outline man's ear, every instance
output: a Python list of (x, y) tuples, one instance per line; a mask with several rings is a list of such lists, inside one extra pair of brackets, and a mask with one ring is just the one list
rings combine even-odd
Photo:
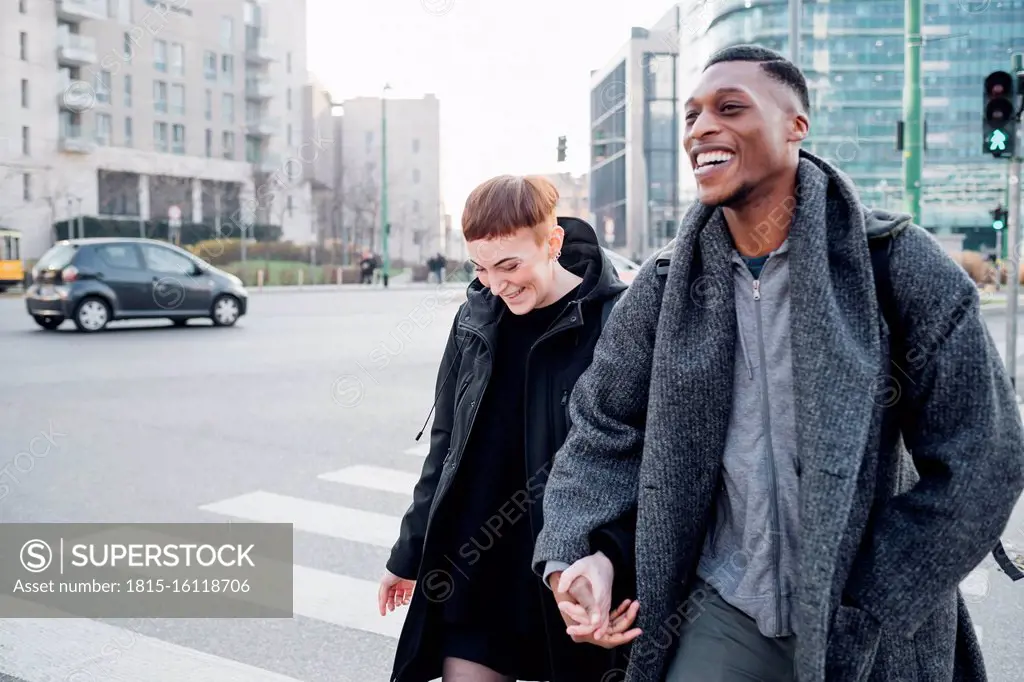
[(809, 131), (809, 118), (804, 114), (800, 113), (796, 113), (791, 120), (789, 141), (794, 142), (801, 142), (807, 138)]

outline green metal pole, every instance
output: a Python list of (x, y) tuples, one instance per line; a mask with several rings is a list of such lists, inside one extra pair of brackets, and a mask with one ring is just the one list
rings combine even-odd
[(387, 156), (386, 133), (387, 129), (386, 94), (387, 86), (382, 94), (381, 116), (382, 124), (382, 159), (381, 163), (382, 171), (381, 216), (383, 263), (382, 281), (385, 288), (388, 285), (390, 267), (389, 246), (388, 209), (388, 197)]
[(905, 0), (905, 76), (903, 104), (904, 114), (904, 152), (903, 167), (905, 211), (911, 215), (914, 223), (921, 225), (921, 193), (923, 141), (921, 81), (921, 51), (922, 43), (921, 28), (922, 0)]

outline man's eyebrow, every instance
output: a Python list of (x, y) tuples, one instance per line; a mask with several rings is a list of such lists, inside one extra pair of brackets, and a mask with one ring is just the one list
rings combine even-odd
[[(732, 86), (728, 86), (717, 89), (714, 93), (715, 97), (724, 94), (743, 94), (745, 95), (749, 94), (747, 90)], [(684, 108), (688, 107), (695, 102), (692, 96), (684, 102)]]

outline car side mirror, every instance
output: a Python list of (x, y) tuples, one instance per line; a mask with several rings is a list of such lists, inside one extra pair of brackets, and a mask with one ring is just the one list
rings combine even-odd
[(200, 275), (205, 274), (205, 269), (201, 266), (197, 264), (193, 264), (193, 276), (197, 276)]

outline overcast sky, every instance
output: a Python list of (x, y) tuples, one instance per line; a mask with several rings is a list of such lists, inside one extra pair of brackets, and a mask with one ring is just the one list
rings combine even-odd
[[(378, 96), (385, 81), (392, 85), (391, 97), (419, 97), (430, 91), (439, 97), (441, 109), (442, 189), (447, 211), (457, 218), (468, 192), (481, 181), (500, 173), (586, 172), (589, 161), (589, 71), (602, 68), (629, 38), (631, 26), (651, 27), (675, 4), (666, 0), (620, 0), (614, 3), (589, 0), (307, 0), (309, 49), (307, 66), (338, 100), (359, 96)], [(562, 169), (556, 162), (557, 136), (567, 135), (568, 158)]]

